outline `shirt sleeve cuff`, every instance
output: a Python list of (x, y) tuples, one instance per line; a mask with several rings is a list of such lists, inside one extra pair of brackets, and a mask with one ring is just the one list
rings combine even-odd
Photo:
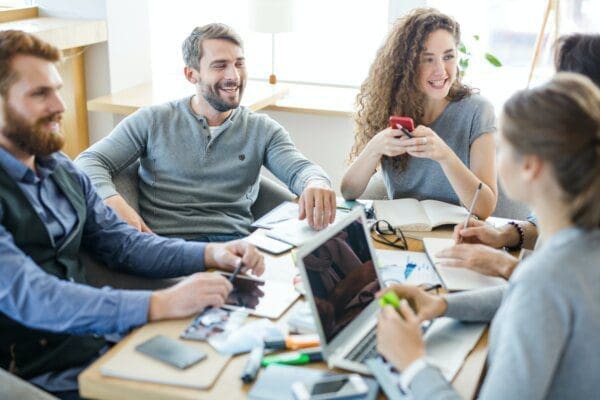
[(400, 387), (405, 393), (409, 391), (409, 387), (412, 381), (416, 375), (428, 365), (424, 356), (412, 362), (407, 368), (405, 368), (402, 372), (399, 377), (399, 383)]
[(151, 291), (123, 290), (120, 293), (120, 302), (117, 320), (117, 329), (119, 333), (123, 333), (127, 332), (133, 328), (148, 323), (148, 316), (150, 301)]
[(183, 264), (184, 274), (187, 275), (197, 272), (205, 271), (206, 267), (204, 263), (205, 255), (206, 243), (196, 242), (186, 242), (184, 247), (183, 254)]
[(116, 189), (113, 183), (94, 183), (94, 187), (96, 191), (102, 200), (104, 200), (109, 197), (119, 194)]

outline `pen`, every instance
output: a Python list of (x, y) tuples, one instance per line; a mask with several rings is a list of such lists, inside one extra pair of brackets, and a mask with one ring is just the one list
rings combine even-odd
[(263, 357), (264, 353), (264, 348), (263, 344), (253, 348), (251, 352), (245, 367), (241, 376), (241, 380), (245, 383), (250, 383), (255, 379), (259, 369), (261, 365), (261, 361)]
[(240, 272), (243, 266), (243, 264), (240, 260), (240, 262), (233, 272), (231, 276), (229, 277), (229, 281), (232, 283)]
[(266, 224), (269, 225), (273, 225), (282, 222), (287, 221), (293, 218), (294, 217), (287, 217), (272, 221), (267, 221)]
[[(479, 196), (479, 194), (482, 188), (482, 182), (480, 182), (475, 192), (469, 211), (464, 224), (464, 228), (467, 228), (468, 226), (469, 219), (471, 218), (472, 214)], [(460, 235), (458, 243), (462, 243), (462, 238)]]
[(424, 287), (423, 286), (423, 290), (428, 292), (431, 291), (441, 289), (443, 287), (442, 285), (438, 283), (438, 284), (429, 285)]

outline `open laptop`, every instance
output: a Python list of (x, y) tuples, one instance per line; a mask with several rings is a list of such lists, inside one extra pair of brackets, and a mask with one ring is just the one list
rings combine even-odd
[(328, 228), (317, 234), (314, 238), (297, 250), (296, 263), (300, 271), (306, 290), (306, 297), (314, 315), (317, 329), (321, 342), (323, 355), (329, 367), (336, 367), (364, 374), (371, 374), (364, 361), (378, 356), (376, 349), (376, 328), (378, 303), (373, 295), (384, 286), (375, 264), (374, 252), (364, 212), (361, 207), (356, 207), (345, 217)]

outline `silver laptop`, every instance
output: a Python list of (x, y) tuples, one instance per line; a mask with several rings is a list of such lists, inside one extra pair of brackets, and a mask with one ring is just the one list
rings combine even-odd
[(377, 357), (376, 346), (376, 329), (378, 302), (375, 298), (375, 294), (383, 285), (374, 261), (374, 252), (364, 212), (359, 206), (353, 210), (345, 217), (317, 235), (298, 250), (296, 259), (306, 290), (306, 296), (312, 310), (321, 342), (323, 355), (330, 368), (336, 367), (364, 374), (371, 374), (364, 363), (368, 359)]

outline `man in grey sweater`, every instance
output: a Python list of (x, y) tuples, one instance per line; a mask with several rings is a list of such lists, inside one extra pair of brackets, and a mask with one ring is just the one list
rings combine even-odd
[[(241, 38), (230, 28), (222, 24), (210, 24), (195, 29), (183, 43), (184, 71), (186, 79), (195, 86), (195, 95), (178, 100), (142, 109), (122, 121), (111, 134), (91, 147), (77, 158), (76, 164), (88, 174), (101, 197), (126, 221), (140, 230), (192, 240), (223, 241), (247, 235), (252, 221), (250, 209), (258, 194), (261, 165), (265, 166), (300, 197), (300, 219), (306, 218), (311, 227), (321, 229), (333, 222), (335, 215), (335, 195), (328, 177), (322, 169), (305, 158), (295, 147), (285, 129), (266, 115), (253, 113), (239, 104), (246, 84), (246, 69)], [(139, 159), (139, 197), (140, 215), (117, 193), (111, 177)]]

